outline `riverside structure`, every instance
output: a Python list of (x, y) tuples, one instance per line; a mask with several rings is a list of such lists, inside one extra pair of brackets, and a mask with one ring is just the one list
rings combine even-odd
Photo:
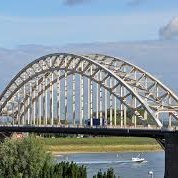
[[(30, 63), (17, 74), (10, 82), (0, 96), (0, 115), (3, 116), (11, 117), (10, 126), (1, 124), (0, 131), (5, 132), (21, 131), (28, 132), (83, 133), (96, 135), (135, 136), (146, 136), (154, 138), (165, 148), (166, 155), (165, 178), (171, 178), (178, 177), (178, 172), (177, 168), (178, 162), (178, 154), (177, 131), (175, 131), (178, 119), (178, 97), (171, 90), (150, 74), (142, 69), (122, 59), (99, 54), (83, 55), (79, 55), (63, 53), (57, 53), (44, 56)], [(96, 126), (92, 123), (94, 118), (100, 120), (100, 124)], [(87, 119), (90, 119), (90, 125), (85, 125)], [(104, 118), (106, 124), (102, 124)]]

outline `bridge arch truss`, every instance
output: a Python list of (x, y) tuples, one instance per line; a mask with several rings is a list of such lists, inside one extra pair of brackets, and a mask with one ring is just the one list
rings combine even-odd
[(67, 124), (84, 126), (88, 120), (91, 127), (95, 124), (93, 118), (99, 119), (100, 125), (105, 125), (115, 127), (125, 127), (130, 126), (137, 127), (141, 125), (147, 126), (152, 125), (162, 128), (161, 115), (166, 113), (169, 117), (168, 122), (170, 127), (178, 118), (178, 97), (172, 91), (151, 75), (138, 67), (124, 60), (113, 57), (98, 54), (86, 55), (78, 55), (63, 53), (57, 53), (44, 56), (30, 63), (15, 76), (0, 96), (0, 115), (11, 116), (13, 119), (12, 124), (17, 125), (56, 125)]

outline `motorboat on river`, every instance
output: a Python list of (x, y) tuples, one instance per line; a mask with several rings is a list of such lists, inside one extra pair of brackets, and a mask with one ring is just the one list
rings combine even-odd
[(146, 160), (144, 158), (140, 158), (140, 154), (136, 157), (132, 157), (132, 162), (140, 163)]

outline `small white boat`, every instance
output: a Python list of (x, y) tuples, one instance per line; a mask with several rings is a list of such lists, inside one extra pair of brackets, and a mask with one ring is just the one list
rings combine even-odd
[(137, 158), (132, 158), (132, 162), (140, 162), (140, 163), (144, 161), (146, 159), (142, 158), (139, 158), (135, 157)]
[(144, 158), (140, 158), (140, 153), (137, 157), (133, 157), (132, 160), (132, 162), (136, 162), (140, 163), (146, 160)]

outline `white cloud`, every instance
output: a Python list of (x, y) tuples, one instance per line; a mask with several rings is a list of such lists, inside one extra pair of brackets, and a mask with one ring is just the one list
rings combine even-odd
[(126, 3), (130, 6), (137, 6), (141, 4), (146, 2), (146, 0), (130, 0)]
[[(64, 0), (64, 4), (67, 5), (71, 6), (76, 5), (77, 5), (90, 2), (95, 2), (96, 0), (95, 1), (91, 0)], [(140, 3), (145, 3), (146, 0), (122, 0), (125, 1), (127, 5), (132, 6), (136, 6), (142, 4)]]
[(71, 6), (71, 5), (75, 5), (88, 2), (92, 0), (64, 0), (64, 4)]
[(178, 39), (178, 17), (173, 18), (166, 26), (165, 26), (161, 28), (160, 28), (159, 32), (161, 40), (162, 39), (169, 39), (167, 40), (174, 39)]

